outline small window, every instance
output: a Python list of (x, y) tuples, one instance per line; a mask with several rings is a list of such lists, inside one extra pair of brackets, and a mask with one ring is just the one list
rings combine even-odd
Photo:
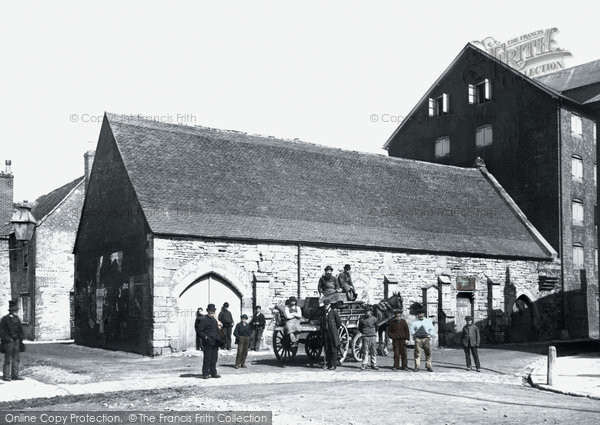
[(429, 98), (429, 102), (428, 115), (431, 117), (444, 115), (449, 113), (449, 95), (445, 93), (443, 95), (437, 98)]
[(571, 134), (577, 137), (582, 137), (582, 120), (581, 116), (572, 113), (571, 118)]
[(584, 268), (584, 252), (583, 245), (579, 244), (574, 244), (573, 247), (573, 268), (578, 270)]
[(595, 268), (598, 269), (598, 247), (595, 248), (595, 254), (594, 252), (595, 258), (594, 257), (595, 264)]
[(578, 181), (582, 181), (583, 179), (583, 162), (581, 157), (575, 155), (573, 156), (572, 157), (572, 179)]
[(486, 79), (481, 82), (476, 84), (468, 84), (468, 94), (469, 104), (480, 104), (492, 100), (492, 89), (490, 79)]
[(447, 137), (435, 140), (435, 157), (438, 158), (443, 157), (449, 155), (450, 151), (450, 139)]
[(492, 144), (492, 126), (486, 126), (484, 127), (478, 128), (476, 131), (476, 146), (478, 147), (482, 147), (487, 146)]
[(596, 124), (594, 121), (592, 124), (592, 138), (593, 144), (596, 144)]
[(21, 318), (23, 323), (29, 323), (31, 318), (31, 299), (29, 295), (23, 295), (23, 293), (20, 297), (20, 304)]
[(575, 225), (583, 225), (584, 216), (583, 203), (581, 200), (576, 199), (572, 201), (572, 223)]

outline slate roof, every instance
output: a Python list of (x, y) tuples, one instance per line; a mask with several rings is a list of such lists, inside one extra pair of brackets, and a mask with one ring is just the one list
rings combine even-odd
[(292, 140), (285, 140), (230, 131), (166, 124), (118, 115), (106, 114), (125, 166), (151, 230), (155, 234), (368, 247), (509, 257), (550, 258), (552, 254), (519, 217), (509, 202), (481, 171), (338, 149)]
[(38, 223), (43, 220), (46, 216), (56, 208), (75, 187), (83, 181), (84, 177), (82, 176), (40, 197), (36, 200), (32, 209), (32, 213)]
[(537, 81), (560, 92), (562, 92), (589, 85), (600, 83), (600, 60), (596, 60), (591, 62), (562, 70), (536, 78)]

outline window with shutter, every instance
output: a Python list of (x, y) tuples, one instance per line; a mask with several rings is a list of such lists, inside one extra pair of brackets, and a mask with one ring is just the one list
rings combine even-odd
[(484, 126), (476, 129), (476, 147), (482, 147), (487, 146), (492, 144), (493, 138), (493, 133), (492, 126)]

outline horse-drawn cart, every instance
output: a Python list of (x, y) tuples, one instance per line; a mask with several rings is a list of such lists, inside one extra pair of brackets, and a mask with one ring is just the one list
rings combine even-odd
[[(319, 297), (308, 297), (300, 300), (298, 304), (302, 311), (302, 316), (297, 343), (293, 343), (285, 330), (285, 319), (282, 305), (272, 309), (275, 322), (272, 341), (274, 353), (277, 359), (283, 363), (289, 363), (295, 359), (300, 343), (304, 345), (305, 352), (311, 364), (319, 362), (323, 349), (323, 344), (320, 326), (320, 318), (324, 311), (319, 305)], [(338, 329), (340, 344), (338, 348), (338, 360), (340, 364), (349, 358), (349, 353), (355, 361), (362, 361), (362, 347), (361, 334), (358, 329), (359, 319), (366, 313), (367, 304), (362, 301), (339, 301), (333, 305), (338, 311), (342, 324)], [(389, 317), (381, 317), (380, 326), (387, 323)], [(388, 310), (390, 304), (386, 302)], [(398, 299), (401, 307), (401, 298)]]

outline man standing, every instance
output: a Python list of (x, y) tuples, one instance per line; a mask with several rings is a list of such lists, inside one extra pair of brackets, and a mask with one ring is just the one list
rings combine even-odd
[(222, 323), (224, 331), (225, 331), (226, 338), (224, 342), (225, 349), (230, 350), (231, 348), (231, 344), (232, 330), (234, 321), (231, 313), (228, 309), (230, 303), (226, 302), (223, 305), (221, 310), (218, 316), (218, 320)]
[(432, 322), (429, 318), (425, 318), (425, 314), (423, 311), (419, 311), (417, 320), (412, 323), (410, 330), (415, 342), (414, 356), (415, 358), (415, 372), (419, 372), (420, 362), (420, 357), (422, 349), (425, 353), (426, 359), (426, 367), (429, 372), (433, 372), (431, 357), (431, 337), (435, 335), (435, 329)]
[(197, 313), (195, 321), (196, 341), (196, 350), (202, 350), (202, 339), (199, 334), (198, 332), (200, 323), (202, 320), (204, 316), (202, 307), (197, 308)]
[(473, 323), (473, 319), (470, 315), (465, 318), (466, 324), (463, 328), (462, 332), (461, 339), (465, 354), (467, 370), (472, 370), (471, 361), (471, 352), (473, 355), (473, 359), (474, 359), (477, 372), (480, 372), (480, 363), (477, 349), (480, 344), (480, 333), (478, 328)]
[(261, 306), (257, 305), (255, 308), (255, 312), (250, 323), (250, 325), (252, 332), (250, 343), (250, 349), (255, 351), (259, 351), (262, 338), (263, 332), (265, 328), (266, 324), (265, 316), (261, 312)]
[(349, 301), (354, 301), (356, 298), (356, 292), (353, 285), (352, 279), (350, 273), (351, 267), (348, 263), (344, 267), (344, 271), (338, 275), (338, 282), (343, 292), (345, 292)]
[(23, 338), (23, 330), (21, 322), (17, 314), (19, 308), (16, 301), (10, 299), (9, 304), (9, 314), (3, 317), (0, 321), (0, 337), (5, 353), (3, 367), (3, 381), (20, 380), (25, 379), (19, 376), (20, 348)]
[(216, 366), (218, 354), (218, 348), (223, 342), (219, 329), (218, 320), (215, 318), (216, 308), (214, 304), (209, 304), (207, 307), (207, 314), (200, 323), (199, 328), (199, 334), (203, 341), (203, 355), (202, 378), (205, 379), (222, 377), (217, 372)]
[(325, 363), (322, 368), (325, 369), (336, 370), (337, 362), (337, 350), (340, 343), (338, 329), (341, 325), (341, 320), (337, 311), (331, 308), (331, 301), (325, 298), (324, 303), (324, 311), (321, 320), (320, 326), (323, 345), (325, 353)]
[(235, 369), (238, 369), (241, 365), (242, 369), (247, 367), (245, 363), (248, 351), (250, 340), (251, 330), (249, 324), (247, 323), (248, 317), (245, 313), (241, 317), (241, 322), (237, 324), (234, 331), (235, 341), (237, 345), (237, 351)]
[(376, 350), (377, 328), (378, 324), (377, 319), (373, 314), (372, 306), (367, 306), (367, 308), (364, 316), (359, 320), (358, 329), (362, 334), (362, 346), (363, 360), (361, 370), (365, 370), (369, 362), (369, 356), (371, 357), (372, 367), (374, 370), (378, 370), (376, 355)]
[(410, 331), (407, 322), (402, 317), (402, 309), (394, 309), (394, 318), (389, 322), (387, 332), (388, 335), (392, 340), (394, 352), (394, 361), (392, 370), (398, 370), (400, 365), (400, 358), (402, 366), (400, 370), (408, 370), (407, 365), (407, 348), (406, 346), (407, 342), (410, 338)]
[(325, 297), (329, 297), (333, 295), (342, 291), (339, 285), (338, 281), (336, 277), (332, 275), (333, 269), (331, 266), (325, 266), (325, 274), (320, 279), (318, 285), (318, 289), (319, 295)]

